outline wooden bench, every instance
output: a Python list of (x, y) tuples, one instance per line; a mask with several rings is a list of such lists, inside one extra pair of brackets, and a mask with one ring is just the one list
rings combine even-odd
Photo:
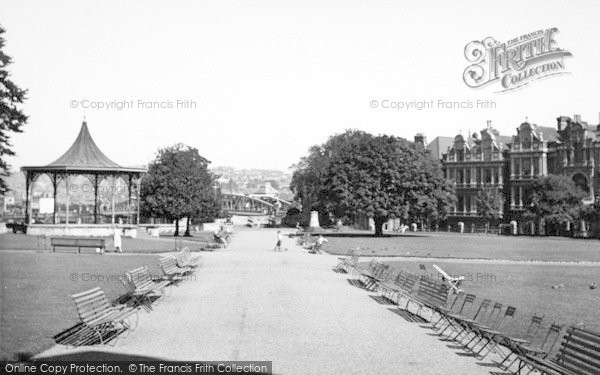
[(196, 257), (192, 256), (189, 250), (189, 248), (185, 247), (180, 252), (183, 257), (184, 260), (191, 265), (191, 266), (196, 267), (200, 266), (202, 263), (202, 258), (198, 256), (199, 257)]
[(56, 253), (56, 247), (60, 247), (77, 248), (79, 254), (81, 252), (81, 248), (100, 248), (103, 253), (105, 249), (105, 239), (101, 238), (79, 237), (52, 237), (51, 240), (52, 251)]
[(191, 272), (193, 270), (188, 267), (178, 267), (175, 259), (170, 257), (164, 257), (159, 259), (159, 265), (164, 274), (173, 282), (175, 278), (180, 277)]
[(148, 300), (149, 306), (153, 300), (149, 299), (151, 295), (157, 292), (163, 297), (165, 293), (165, 287), (169, 285), (172, 281), (161, 279), (155, 281), (150, 274), (148, 269), (144, 266), (132, 270), (126, 271), (126, 278), (129, 282), (132, 288), (130, 291), (133, 296), (139, 298)]
[(554, 358), (550, 359), (540, 358), (534, 355), (526, 354), (520, 357), (519, 374), (525, 365), (537, 370), (542, 373), (547, 374), (584, 375), (596, 375), (600, 374), (600, 334), (575, 327), (570, 327), (563, 338), (557, 354)]
[(176, 261), (176, 265), (181, 268), (185, 268), (186, 267), (194, 269), (194, 268), (198, 267), (199, 264), (197, 259), (195, 258), (189, 257), (189, 258), (185, 256), (183, 252), (179, 251), (174, 257)]
[[(71, 296), (76, 306), (82, 324), (88, 328), (99, 337), (101, 345), (104, 343), (106, 335), (116, 332), (117, 334), (131, 328), (128, 319), (130, 316), (137, 313), (137, 309), (123, 305), (112, 306), (108, 301), (103, 291), (98, 287), (94, 288)], [(95, 341), (94, 336), (87, 337), (87, 343)]]

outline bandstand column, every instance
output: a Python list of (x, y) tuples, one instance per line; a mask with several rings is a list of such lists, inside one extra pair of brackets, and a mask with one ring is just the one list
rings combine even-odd
[(55, 172), (53, 175), (52, 173), (53, 193), (53, 221), (52, 219), (53, 224), (56, 224), (57, 214), (57, 185), (58, 187), (57, 176)]
[(129, 179), (128, 184), (128, 212), (129, 222), (130, 224), (133, 223), (133, 220), (131, 208), (132, 196), (131, 191), (133, 180), (132, 175), (128, 175)]
[(115, 186), (115, 178), (113, 174), (111, 177), (111, 181), (112, 185), (110, 189), (111, 193), (111, 224), (115, 225), (115, 194), (114, 190)]
[(68, 173), (67, 173), (65, 178), (66, 196), (66, 226), (70, 225), (69, 224), (69, 207), (70, 199), (69, 195), (70, 185), (69, 187), (70, 177)]
[(30, 196), (29, 192), (30, 186), (30, 175), (27, 171), (26, 174), (26, 203), (25, 212), (26, 220), (25, 220), (28, 225), (31, 224), (31, 217), (29, 209), (30, 209)]
[(96, 173), (94, 176), (94, 224), (97, 224), (98, 222), (98, 176)]
[(137, 189), (136, 193), (137, 197), (136, 208), (137, 212), (136, 217), (136, 224), (139, 225), (140, 223), (140, 213), (141, 193), (141, 178), (138, 177), (136, 181)]

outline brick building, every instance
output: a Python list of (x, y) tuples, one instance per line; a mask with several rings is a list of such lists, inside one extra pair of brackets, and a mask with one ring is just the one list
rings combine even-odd
[(520, 125), (513, 136), (500, 135), (498, 131), (492, 127), (489, 121), (484, 129), (467, 137), (460, 134), (454, 137), (454, 142), (442, 156), (442, 164), (446, 178), (454, 181), (456, 187), (457, 201), (454, 209), (448, 219), (448, 224), (455, 226), (461, 220), (468, 227), (472, 224), (483, 225), (482, 220), (477, 214), (476, 196), (482, 189), (492, 189), (502, 194), (504, 198), (504, 207), (501, 222), (516, 220), (522, 233), (529, 233), (531, 226), (524, 220), (522, 215), (531, 203), (531, 182), (539, 177), (551, 174), (570, 176), (589, 195), (583, 202), (589, 204), (600, 198), (600, 125), (591, 125), (581, 119), (578, 114), (572, 118), (564, 116), (557, 117), (557, 127), (539, 126), (526, 121)]

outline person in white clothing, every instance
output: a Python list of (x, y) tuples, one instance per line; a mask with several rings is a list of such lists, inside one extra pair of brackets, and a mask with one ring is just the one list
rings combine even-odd
[(119, 252), (122, 253), (122, 244), (121, 231), (119, 227), (114, 226), (113, 241), (113, 243), (115, 248), (115, 252)]
[(283, 236), (281, 233), (281, 231), (277, 231), (277, 242), (275, 246), (274, 251), (281, 251), (282, 239), (283, 241)]

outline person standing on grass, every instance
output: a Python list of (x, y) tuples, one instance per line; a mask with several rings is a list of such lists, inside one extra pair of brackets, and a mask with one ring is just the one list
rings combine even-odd
[(115, 249), (115, 252), (119, 252), (122, 253), (122, 244), (121, 231), (117, 226), (113, 226), (114, 230), (113, 237), (113, 241)]
[(274, 251), (281, 251), (282, 239), (283, 241), (283, 236), (281, 233), (281, 231), (277, 231), (277, 242), (275, 246)]

